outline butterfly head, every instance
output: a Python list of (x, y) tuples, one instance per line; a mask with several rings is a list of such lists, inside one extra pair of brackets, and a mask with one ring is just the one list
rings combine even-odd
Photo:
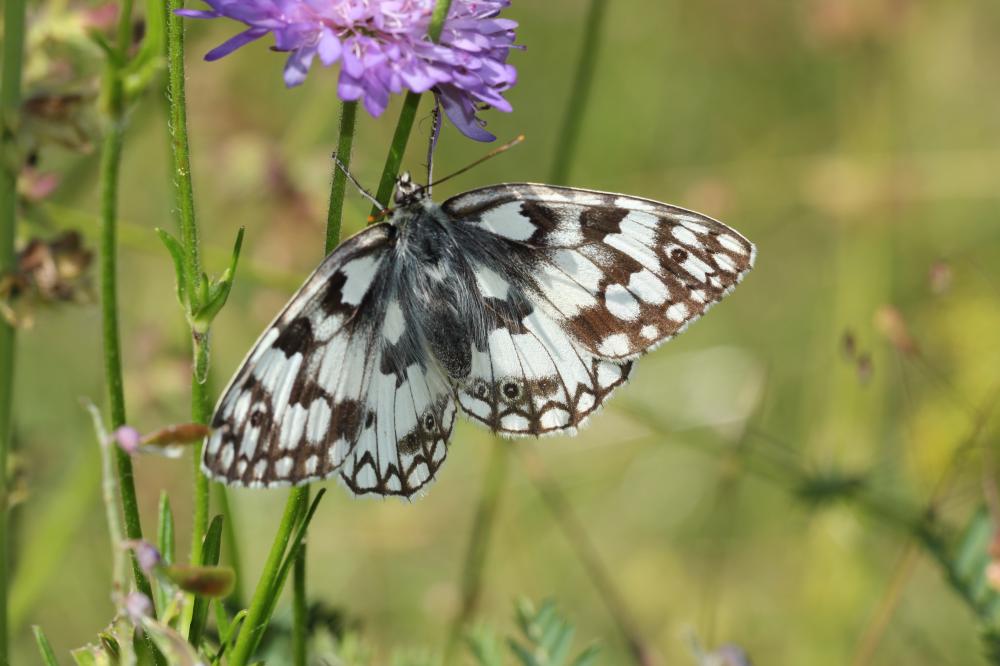
[(398, 206), (403, 206), (423, 198), (427, 193), (426, 187), (418, 184), (413, 181), (409, 172), (404, 172), (397, 178), (395, 196), (395, 201)]

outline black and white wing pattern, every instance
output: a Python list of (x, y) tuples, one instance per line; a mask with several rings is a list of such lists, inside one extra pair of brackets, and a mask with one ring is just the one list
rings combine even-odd
[(756, 248), (732, 228), (701, 214), (649, 200), (615, 194), (534, 184), (507, 184), (470, 191), (444, 202), (443, 211), (456, 222), (463, 245), (468, 246), (472, 268), (487, 311), (484, 333), (474, 346), (472, 374), (458, 388), (459, 403), (469, 416), (504, 434), (540, 435), (578, 427), (629, 376), (633, 359), (676, 335), (734, 288), (752, 267)]
[(336, 474), (352, 492), (410, 496), (430, 481), (444, 460), (456, 410), (451, 387), (403, 317), (389, 262), (399, 232), (391, 224), (378, 224), (350, 238), (328, 256), (259, 339), (218, 403), (203, 458), (203, 469), (209, 477), (236, 486), (275, 487), (324, 479)]
[(500, 185), (464, 193), (437, 206), (407, 180), (399, 181), (406, 189), (389, 219), (350, 238), (328, 256), (259, 339), (219, 402), (203, 457), (203, 470), (212, 478), (233, 485), (267, 488), (337, 477), (355, 494), (412, 496), (431, 482), (446, 457), (458, 405), (473, 420), (505, 436), (535, 436), (575, 430), (628, 380), (636, 357), (676, 335), (731, 291), (754, 264), (755, 247), (736, 231), (703, 215), (653, 201), (616, 194), (532, 184)]

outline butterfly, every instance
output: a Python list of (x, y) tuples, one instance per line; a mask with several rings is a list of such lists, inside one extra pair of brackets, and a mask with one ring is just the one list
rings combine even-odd
[(503, 184), (467, 191), (438, 204), (405, 174), (397, 182), (396, 207), (387, 218), (342, 242), (316, 269), (255, 344), (221, 398), (211, 423), (213, 430), (203, 450), (202, 470), (212, 479), (240, 487), (278, 487), (337, 477), (352, 493), (411, 497), (429, 485), (445, 460), (457, 412), (505, 437), (573, 433), (629, 378), (636, 358), (675, 336), (733, 290), (754, 264), (755, 246), (735, 230), (705, 215), (651, 200), (626, 195), (538, 184)]

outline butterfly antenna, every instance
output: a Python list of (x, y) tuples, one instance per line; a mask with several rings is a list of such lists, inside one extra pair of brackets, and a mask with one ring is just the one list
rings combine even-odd
[(504, 152), (525, 140), (525, 135), (521, 134), (512, 140), (500, 146), (478, 159), (464, 167), (434, 182), (427, 185), (426, 189), (449, 180)]
[(424, 188), (429, 194), (432, 181), (433, 181), (433, 159), (441, 129), (442, 124), (440, 104), (435, 96), (435, 105), (432, 111), (432, 125), (427, 158), (427, 177), (426, 182), (429, 184)]
[(388, 212), (388, 209), (384, 206), (369, 192), (362, 186), (341, 160), (335, 151), (332, 156), (336, 165), (345, 175), (361, 194), (363, 196), (374, 204), (380, 210), (380, 216)]

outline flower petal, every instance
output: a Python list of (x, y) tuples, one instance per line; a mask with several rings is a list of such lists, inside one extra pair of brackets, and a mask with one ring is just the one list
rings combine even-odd
[(232, 37), (221, 45), (216, 47), (205, 54), (204, 60), (209, 61), (215, 61), (231, 53), (237, 49), (267, 34), (267, 31), (259, 28), (251, 28)]
[(465, 136), (477, 141), (488, 142), (493, 141), (497, 138), (483, 128), (484, 122), (475, 116), (476, 109), (466, 95), (451, 86), (439, 86), (435, 91), (447, 117)]

